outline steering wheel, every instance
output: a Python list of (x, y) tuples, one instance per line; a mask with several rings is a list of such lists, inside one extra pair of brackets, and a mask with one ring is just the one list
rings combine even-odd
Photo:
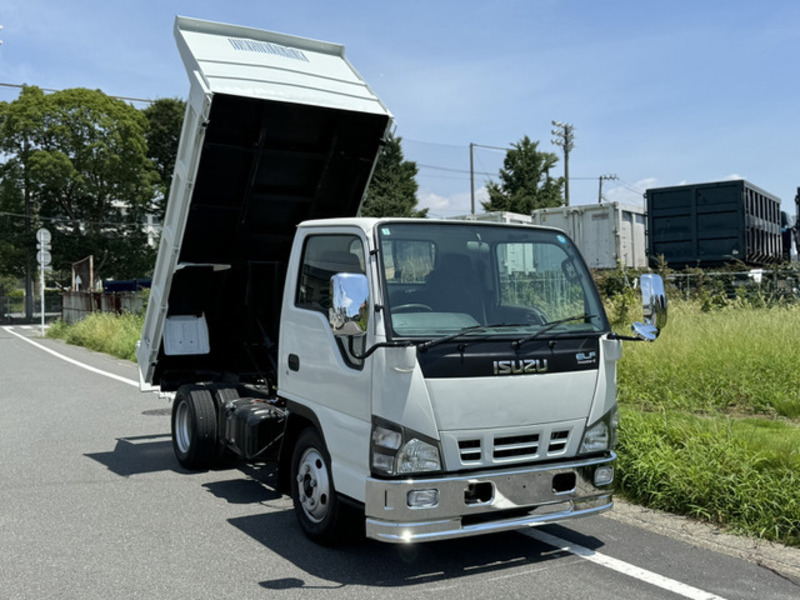
[(429, 306), (425, 304), (419, 303), (410, 303), (397, 306), (392, 308), (392, 312), (433, 312), (433, 309)]

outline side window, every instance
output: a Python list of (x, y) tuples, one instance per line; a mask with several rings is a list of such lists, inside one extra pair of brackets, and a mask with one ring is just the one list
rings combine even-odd
[(327, 316), (330, 305), (330, 278), (337, 273), (365, 273), (365, 262), (364, 249), (360, 238), (350, 235), (317, 235), (306, 238), (299, 277), (295, 303), (298, 307), (321, 312)]

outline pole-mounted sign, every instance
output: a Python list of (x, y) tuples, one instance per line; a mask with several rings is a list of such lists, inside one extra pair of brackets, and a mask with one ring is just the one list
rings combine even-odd
[(45, 267), (50, 265), (52, 259), (50, 251), (51, 247), (50, 243), (52, 238), (51, 233), (45, 228), (41, 228), (36, 232), (37, 246), (37, 261), (40, 266), (40, 284), (41, 306), (41, 336), (44, 337), (45, 317), (45, 290), (44, 273)]

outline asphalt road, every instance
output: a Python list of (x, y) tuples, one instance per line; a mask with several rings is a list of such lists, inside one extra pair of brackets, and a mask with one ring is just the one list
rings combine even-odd
[(318, 547), (302, 536), (287, 498), (275, 492), (271, 465), (242, 465), (230, 470), (190, 473), (180, 468), (171, 451), (168, 400), (137, 391), (135, 365), (40, 337), (38, 328), (2, 327), (0, 335), (0, 599), (91, 598), (351, 598), (434, 597), (440, 600), (452, 598), (647, 599), (697, 598), (797, 600), (800, 596), (800, 552), (742, 539), (733, 539), (689, 522), (622, 506), (612, 514), (567, 524), (469, 539), (412, 546), (390, 546), (371, 541), (336, 549)]

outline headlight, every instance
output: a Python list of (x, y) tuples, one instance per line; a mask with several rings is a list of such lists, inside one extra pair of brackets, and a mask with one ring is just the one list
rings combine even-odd
[(404, 445), (398, 454), (397, 459), (397, 473), (410, 473), (437, 471), (441, 469), (440, 457), (438, 447), (415, 438), (413, 438)]
[(588, 454), (611, 450), (616, 446), (617, 437), (618, 415), (618, 411), (616, 406), (615, 406), (597, 422), (589, 427), (585, 430), (580, 450), (580, 454)]
[(603, 451), (608, 449), (610, 441), (609, 428), (606, 422), (600, 421), (585, 431), (581, 449), (581, 453), (591, 453)]
[(392, 423), (381, 421), (373, 423), (371, 439), (371, 470), (378, 475), (388, 476), (441, 471), (441, 454), (437, 442), (426, 437)]

